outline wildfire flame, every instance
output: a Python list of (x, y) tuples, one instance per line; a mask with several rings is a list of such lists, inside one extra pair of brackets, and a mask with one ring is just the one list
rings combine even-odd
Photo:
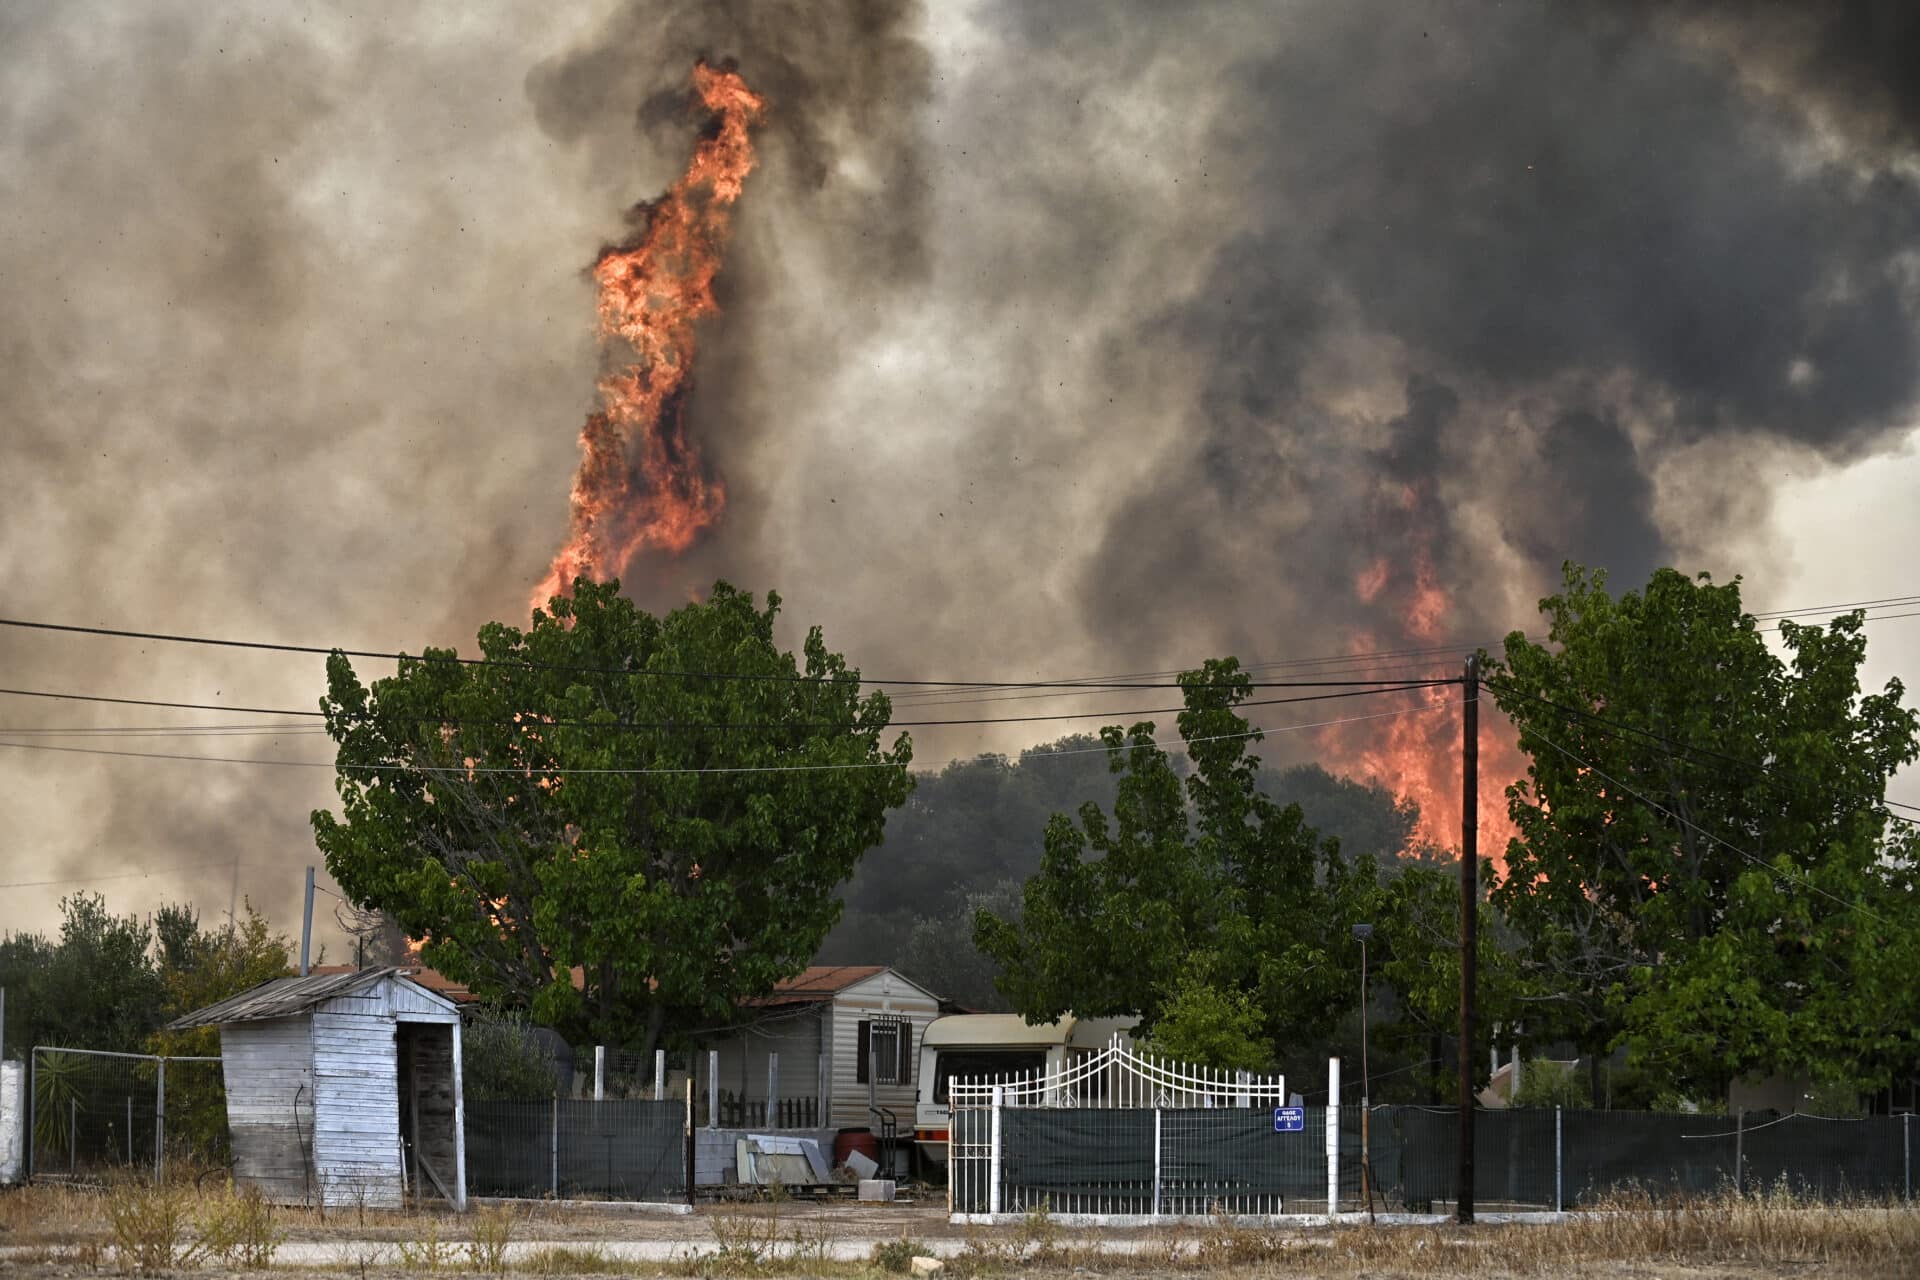
[[(1457, 684), (1397, 695), (1414, 711), (1328, 727), (1319, 741), (1329, 769), (1381, 783), (1419, 806), (1420, 819), (1412, 840), (1418, 845), (1458, 851), (1462, 838), (1461, 749), (1461, 689)], [(1435, 567), (1429, 507), (1435, 499), (1424, 483), (1386, 485), (1373, 504), (1375, 533), (1394, 544), (1391, 552), (1374, 556), (1354, 575), (1354, 597), (1382, 618), (1382, 631), (1357, 632), (1350, 639), (1359, 674), (1365, 674), (1365, 656), (1394, 650), (1429, 649), (1444, 642), (1455, 607)], [(1482, 690), (1477, 829), (1480, 853), (1503, 863), (1507, 841), (1516, 833), (1506, 811), (1505, 786), (1525, 772), (1525, 760), (1509, 736), (1499, 732), (1503, 722)], [(1457, 675), (1459, 668), (1443, 659), (1432, 664), (1436, 676)], [(1409, 674), (1404, 664), (1390, 674)]]
[(601, 409), (589, 416), (580, 434), (582, 457), (570, 494), (570, 533), (531, 598), (531, 608), (543, 608), (581, 576), (603, 579), (621, 575), (634, 557), (645, 551), (683, 552), (717, 521), (725, 505), (725, 485), (705, 469), (699, 445), (687, 436), (682, 410), (691, 384), (698, 321), (718, 310), (712, 291), (730, 226), (730, 212), (755, 161), (748, 129), (762, 118), (764, 103), (736, 72), (697, 63), (692, 72), (693, 91), (715, 120), (684, 173), (660, 199), (637, 206), (633, 216), (641, 230), (627, 243), (604, 250), (591, 271), (597, 286), (598, 333), (604, 347), (624, 344), (633, 357), (598, 380)]

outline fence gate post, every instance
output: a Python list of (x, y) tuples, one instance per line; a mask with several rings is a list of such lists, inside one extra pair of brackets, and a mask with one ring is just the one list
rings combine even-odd
[(1162, 1169), (1162, 1110), (1156, 1106), (1154, 1110), (1154, 1133), (1153, 1178), (1150, 1214), (1156, 1217), (1161, 1214), (1162, 1206), (1161, 1191)]
[(1330, 1219), (1337, 1215), (1339, 1208), (1340, 1059), (1334, 1057), (1329, 1059), (1329, 1100), (1326, 1113), (1325, 1132), (1327, 1171), (1327, 1212)]
[(1736, 1195), (1743, 1194), (1744, 1161), (1743, 1157), (1744, 1137), (1744, 1107), (1736, 1110), (1736, 1136), (1735, 1185)]
[(1002, 1169), (1002, 1111), (1004, 1099), (1004, 1086), (996, 1084), (992, 1090), (989, 1166), (989, 1214), (996, 1215), (1001, 1212), (1002, 1204), (1001, 1173)]
[(709, 1050), (708, 1054), (709, 1094), (708, 1125), (710, 1129), (718, 1128), (719, 1058), (717, 1050)]
[(1563, 1183), (1563, 1149), (1562, 1106), (1555, 1105), (1555, 1174), (1554, 1178), (1555, 1192), (1554, 1202), (1556, 1212), (1564, 1212)]
[(166, 1059), (162, 1057), (157, 1060), (156, 1128), (155, 1141), (155, 1185), (161, 1185), (164, 1175), (164, 1143), (166, 1112)]

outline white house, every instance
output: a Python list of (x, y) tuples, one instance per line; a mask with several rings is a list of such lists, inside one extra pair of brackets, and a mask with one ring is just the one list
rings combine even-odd
[[(892, 1111), (903, 1137), (911, 1132), (914, 1109), (916, 1051), (926, 1026), (940, 1015), (939, 998), (900, 974), (884, 966), (814, 966), (776, 986), (769, 996), (743, 1004), (741, 1023), (705, 1043), (712, 1056), (699, 1083), (704, 1106), (696, 1119), (726, 1127), (749, 1126), (834, 1129), (879, 1128), (876, 1107)], [(771, 1117), (766, 1110), (770, 1091), (774, 1104)]]

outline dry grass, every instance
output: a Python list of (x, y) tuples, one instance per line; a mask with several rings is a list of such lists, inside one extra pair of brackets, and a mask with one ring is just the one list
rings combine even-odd
[[(1606, 1276), (1908, 1276), (1920, 1271), (1920, 1211), (1905, 1205), (1864, 1202), (1822, 1204), (1779, 1192), (1673, 1201), (1626, 1195), (1552, 1225), (1252, 1227), (1226, 1220), (1140, 1235), (1064, 1229), (1041, 1210), (1013, 1227), (970, 1230), (947, 1268), (954, 1277), (1109, 1275), (1413, 1277)], [(25, 1250), (0, 1263), (0, 1270), (99, 1268), (138, 1262), (153, 1270), (201, 1263), (226, 1268), (269, 1265), (281, 1233), (291, 1229), (314, 1238), (365, 1241), (367, 1256), (347, 1272), (570, 1275), (645, 1274), (708, 1278), (809, 1276), (878, 1280), (904, 1267), (915, 1245), (883, 1245), (858, 1261), (835, 1260), (836, 1245), (855, 1233), (835, 1214), (796, 1215), (778, 1204), (706, 1214), (710, 1240), (687, 1238), (688, 1252), (666, 1263), (624, 1259), (601, 1239), (660, 1239), (664, 1224), (551, 1206), (485, 1209), (463, 1217), (430, 1211), (368, 1212), (366, 1229), (335, 1211), (323, 1227), (312, 1210), (271, 1211), (222, 1189), (120, 1187), (103, 1191), (39, 1185), (0, 1194), (0, 1243)], [(514, 1239), (542, 1241), (542, 1248), (510, 1259), (507, 1246)], [(112, 1249), (118, 1221), (122, 1252)], [(1107, 1251), (1122, 1239), (1128, 1252)]]

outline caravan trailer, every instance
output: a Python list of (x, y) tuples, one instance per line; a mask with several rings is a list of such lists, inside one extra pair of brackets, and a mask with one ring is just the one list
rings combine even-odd
[(959, 1014), (938, 1018), (927, 1026), (921, 1037), (914, 1137), (922, 1168), (944, 1167), (947, 1159), (949, 1081), (956, 1077), (966, 1079), (1016, 1073), (1058, 1072), (1083, 1056), (1104, 1049), (1117, 1034), (1129, 1044), (1137, 1017), (1082, 1019), (1070, 1014), (1054, 1022), (1032, 1025), (1014, 1014)]

